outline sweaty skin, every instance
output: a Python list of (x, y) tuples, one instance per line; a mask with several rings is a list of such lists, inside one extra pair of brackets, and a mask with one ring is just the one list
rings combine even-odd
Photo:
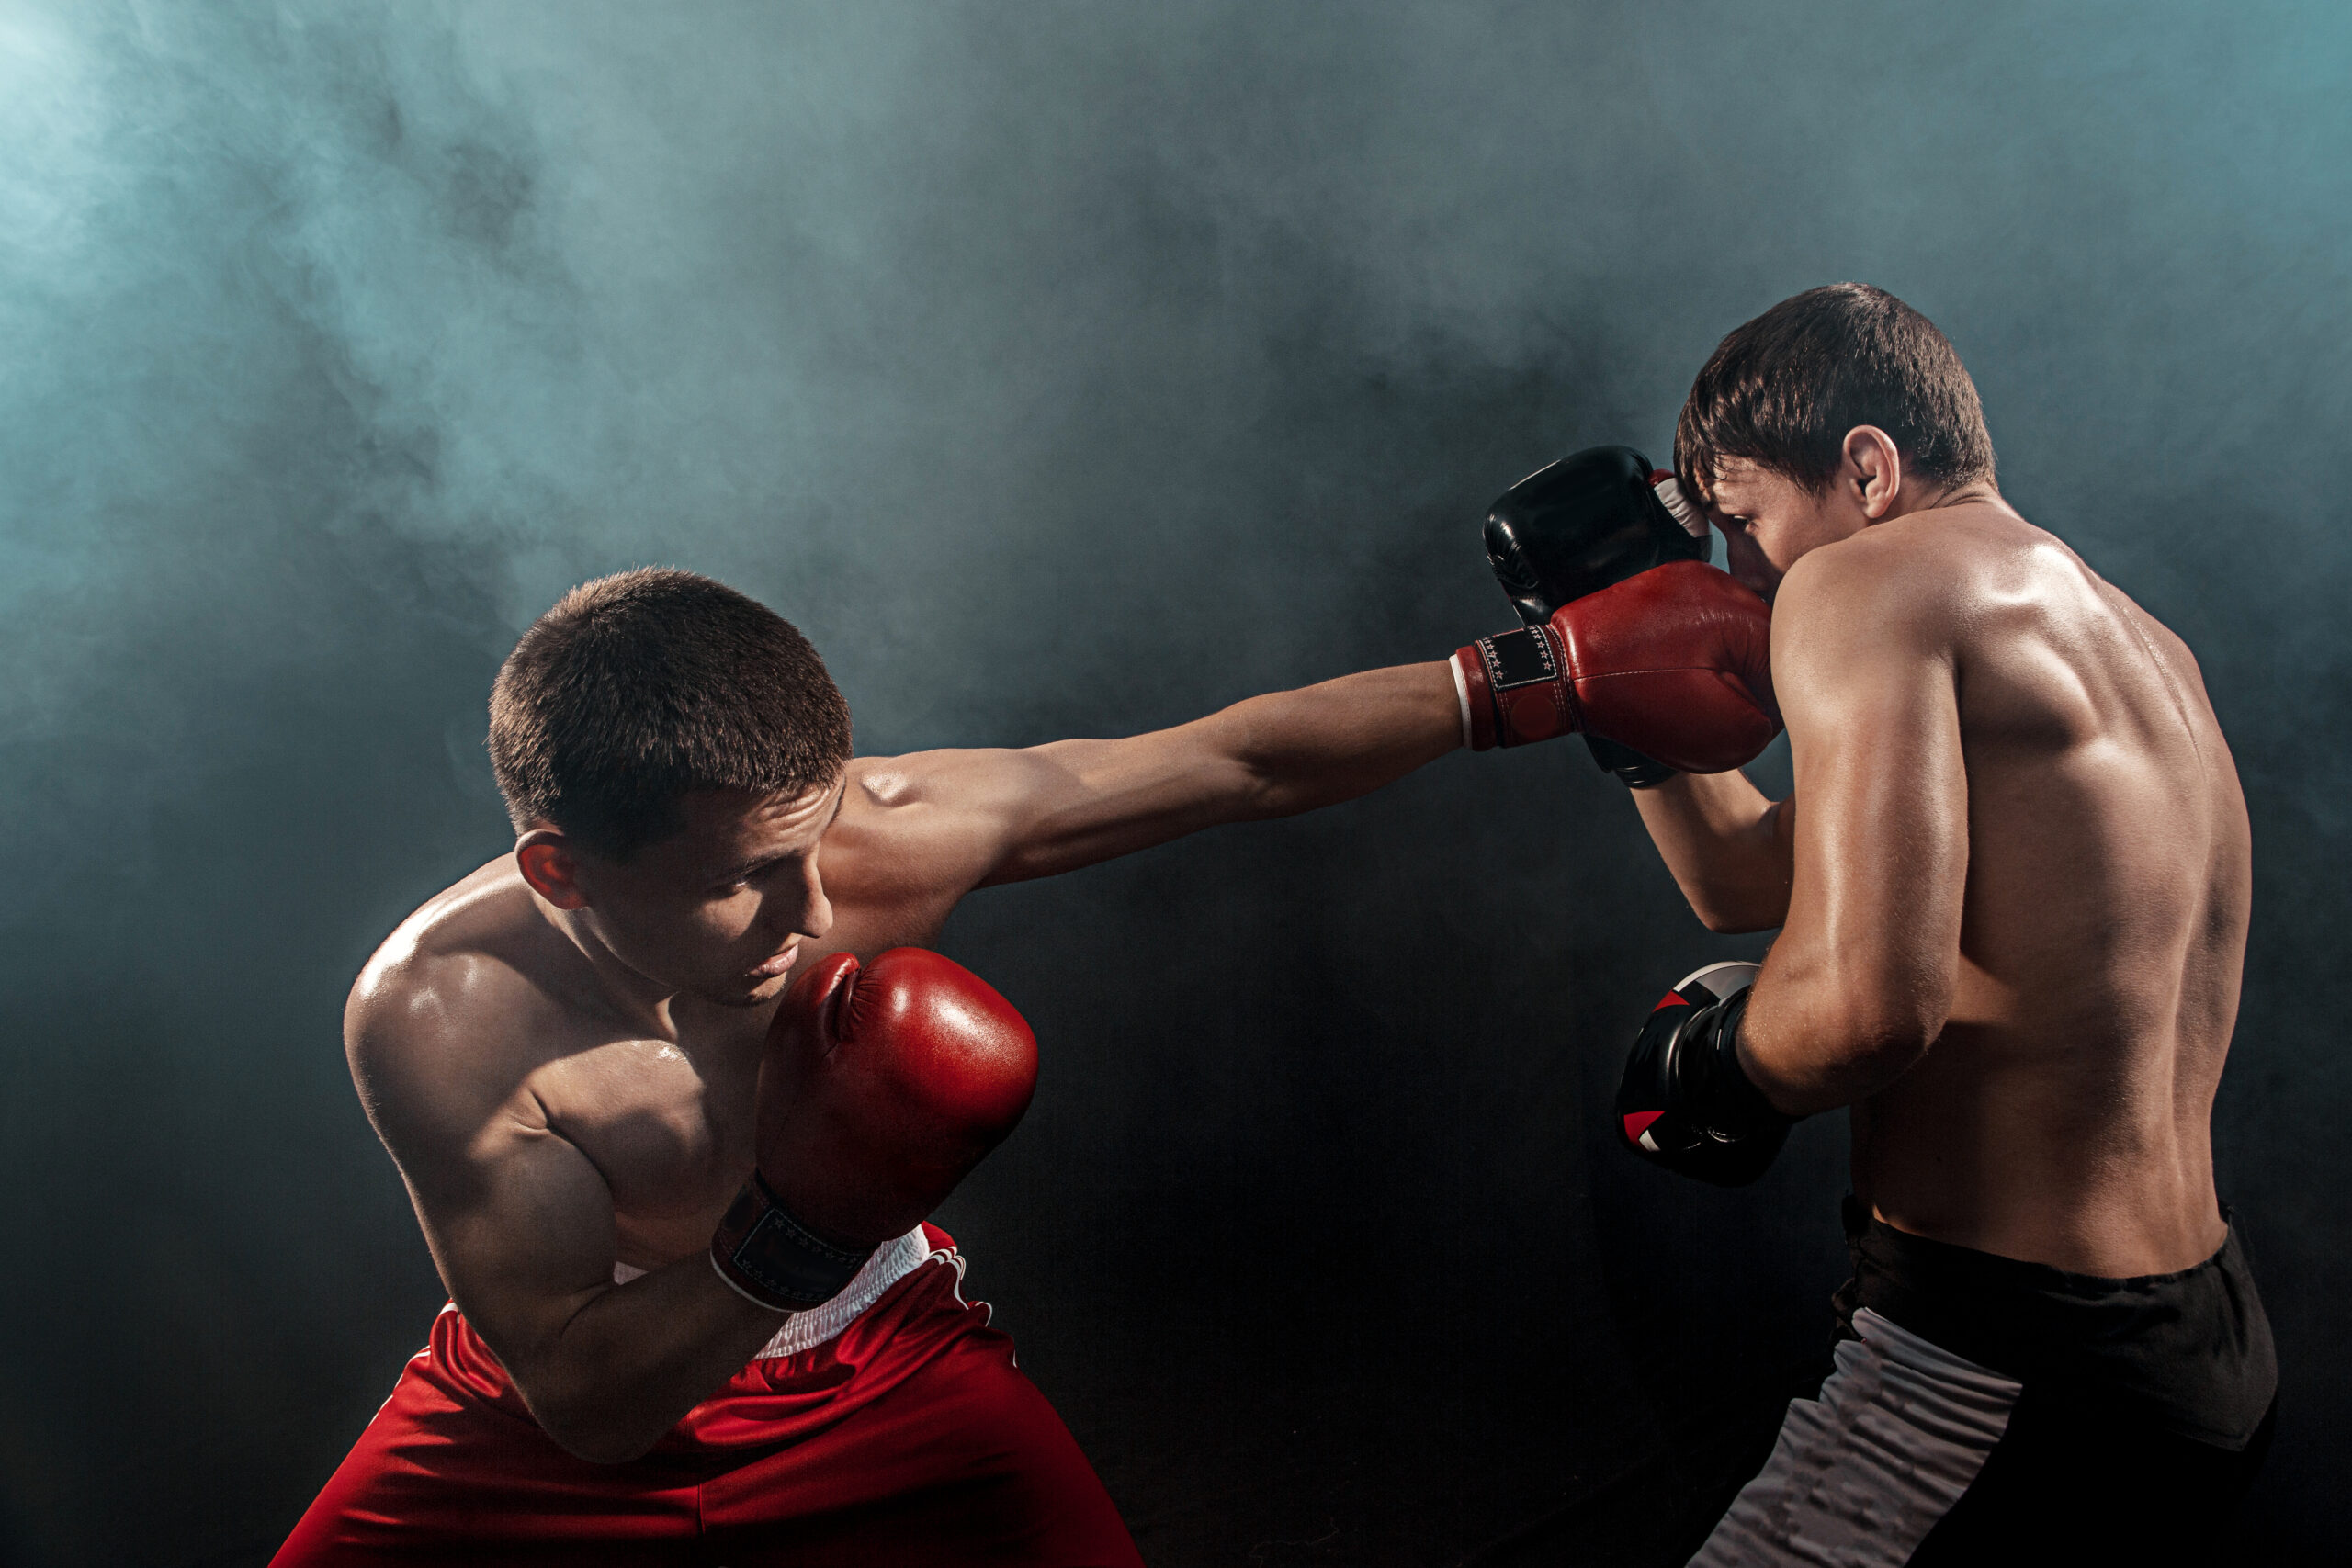
[(1792, 1114), (1851, 1106), (1854, 1190), (1890, 1225), (1922, 1235), (2082, 1273), (2120, 1278), (2188, 1269), (2218, 1250), (2226, 1235), (2213, 1188), (2209, 1118), (2237, 1010), (2250, 899), (2250, 828), (2233, 765), (2188, 647), (1985, 484), (1941, 494), (1908, 477), (1884, 433), (1862, 425), (1847, 438), (1845, 468), (1821, 496), (1741, 461), (1727, 463), (1711, 496), (1737, 577), (1773, 599), (1772, 666), (1795, 762), (1792, 797), (1771, 804), (1739, 773), (1689, 777), (1635, 794), (1646, 823), (1702, 919), (1721, 931), (1779, 929), (1742, 1028), (1741, 1058), (1769, 1100)]
[[(756, 1077), (768, 1021), (795, 971), (827, 954), (930, 944), (962, 896), (978, 886), (1057, 874), (1221, 823), (1298, 813), (1374, 790), (1460, 745), (1460, 712), (1448, 664), (1377, 671), (1245, 702), (1186, 726), (1125, 739), (854, 759), (836, 784), (793, 800), (707, 790), (686, 797), (684, 829), (618, 864), (577, 849), (549, 824), (535, 824), (515, 849), (429, 900), (390, 935), (358, 976), (345, 1012), (346, 1053), (365, 1106), (402, 1173), (442, 1279), (550, 1436), (582, 1458), (617, 1462), (637, 1456), (749, 1359), (785, 1321), (721, 1283), (706, 1254), (712, 1229), (752, 1168)], [(649, 1272), (616, 1287), (616, 1260)]]

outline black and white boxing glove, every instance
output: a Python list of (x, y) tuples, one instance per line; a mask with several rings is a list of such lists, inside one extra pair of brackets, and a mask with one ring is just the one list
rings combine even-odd
[[(1560, 606), (1671, 560), (1708, 560), (1712, 542), (1705, 518), (1686, 498), (1673, 474), (1652, 468), (1646, 457), (1627, 446), (1603, 446), (1583, 449), (1521, 479), (1495, 502), (1484, 526), (1485, 547), (1496, 578), (1527, 627), (1544, 626)], [(1618, 742), (1588, 733), (1586, 739), (1598, 764), (1633, 787), (1645, 787), (1673, 776), (1675, 771)]]
[(1683, 1175), (1724, 1186), (1747, 1185), (1760, 1177), (1779, 1154), (1795, 1120), (1770, 1104), (1739, 1063), (1736, 1040), (1758, 964), (1730, 961), (1709, 965), (1686, 977), (1657, 1004), (1645, 1022), (1628, 1060), (1615, 1102), (1619, 1131), (1627, 1147), (1640, 1156)]

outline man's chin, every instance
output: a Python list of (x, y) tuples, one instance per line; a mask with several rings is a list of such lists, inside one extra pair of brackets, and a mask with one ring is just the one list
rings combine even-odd
[(781, 976), (741, 976), (728, 988), (703, 992), (704, 999), (719, 1006), (742, 1010), (753, 1009), (773, 1003), (788, 988), (796, 976), (796, 971), (788, 970)]

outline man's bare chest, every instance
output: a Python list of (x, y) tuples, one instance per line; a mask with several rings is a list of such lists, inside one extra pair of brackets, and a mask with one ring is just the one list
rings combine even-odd
[(616, 1040), (563, 1057), (534, 1073), (531, 1085), (553, 1131), (578, 1148), (602, 1176), (611, 1194), (625, 1258), (650, 1253), (662, 1259), (683, 1247), (697, 1246), (751, 1169), (759, 1050), (757, 1039), (688, 1049), (659, 1040)]

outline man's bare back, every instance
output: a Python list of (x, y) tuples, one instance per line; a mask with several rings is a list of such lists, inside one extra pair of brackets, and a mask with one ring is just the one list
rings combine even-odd
[[(1650, 1157), (1694, 1175), (1752, 1179), (1798, 1116), (1849, 1108), (1854, 1194), (1843, 1217), (1854, 1272), (1839, 1291), (1835, 1365), (1817, 1399), (1790, 1404), (1774, 1451), (1717, 1523), (1693, 1568), (1803, 1562), (2211, 1561), (2264, 1457), (2275, 1412), (2276, 1355), (2250, 1269), (2215, 1190), (2208, 1122), (2234, 1021), (2250, 909), (2249, 829), (2240, 786), (2193, 658), (2179, 639), (2002, 499), (1974, 383), (1934, 324), (1886, 292), (1849, 282), (1798, 294), (1727, 334), (1694, 381), (1678, 429), (1677, 463), (1725, 539), (1734, 575), (1771, 600), (1771, 668), (1795, 774), (1788, 799), (1772, 804), (1737, 773), (1670, 780), (1638, 794), (1645, 822), (1697, 913), (1716, 931), (1781, 930), (1759, 970), (1686, 982), (1645, 1027), (1627, 1073), (1671, 1121)], [(1691, 1042), (1664, 1078), (1661, 1044)]]
[(1891, 1223), (1910, 1232), (2093, 1275), (2131, 1276), (2182, 1269), (2213, 1254), (2224, 1234), (2214, 1199), (2208, 1120), (2235, 1015), (2250, 896), (2248, 820), (2230, 756), (2187, 647), (2058, 541), (1998, 503), (1971, 503), (1896, 520), (1818, 552), (1784, 584), (1775, 619), (1797, 682), (1813, 676), (1806, 643), (1821, 618), (1851, 616), (1864, 602), (1911, 618), (1924, 637), (1889, 622), (1830, 635), (1838, 660), (1928, 660), (1951, 671), (1965, 799), (1965, 867), (1956, 967), (1946, 1023), (1922, 1059), (1853, 1110), (1856, 1191)]
[[(2213, 1193), (2208, 1121), (2237, 1004), (2249, 901), (2249, 829), (2234, 771), (2190, 654), (2174, 635), (1987, 490), (1824, 537), (1804, 495), (1778, 477), (1739, 468), (1717, 488), (1736, 570), (1774, 596), (1773, 667), (1795, 761), (1795, 790), (1775, 807), (1736, 774), (1680, 780), (1642, 795), (1645, 816), (1700, 914), (1718, 931), (1781, 929), (1742, 1030), (1742, 1050), (1769, 1097), (1791, 1112), (1852, 1106), (1856, 1192), (1898, 1228), (1986, 1251), (2110, 1278), (2177, 1270), (2211, 1255), (2224, 1233)], [(1781, 567), (1746, 530), (1749, 512), (1783, 527)]]

